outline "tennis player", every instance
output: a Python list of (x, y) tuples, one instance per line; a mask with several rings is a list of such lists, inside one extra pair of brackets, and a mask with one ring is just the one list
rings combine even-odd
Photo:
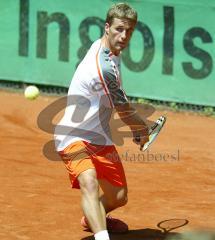
[[(121, 161), (111, 137), (109, 122), (112, 110), (115, 109), (124, 123), (129, 126), (133, 134), (134, 138), (138, 136), (140, 140), (136, 144), (144, 145), (148, 140), (148, 128), (144, 121), (140, 118), (136, 111), (130, 105), (121, 84), (120, 67), (120, 53), (128, 44), (137, 23), (137, 12), (127, 4), (123, 3), (119, 3), (112, 6), (109, 10), (107, 14), (103, 37), (94, 42), (84, 58), (77, 68), (70, 85), (68, 93), (67, 104), (64, 115), (55, 130), (55, 135), (56, 149), (62, 158), (69, 173), (72, 188), (76, 188), (81, 190), (82, 198), (82, 207), (84, 215), (81, 220), (81, 225), (87, 229), (93, 232), (96, 240), (109, 240), (109, 232), (123, 233), (129, 230), (127, 224), (120, 220), (107, 216), (107, 213), (119, 207), (124, 206), (127, 202), (127, 186), (125, 174)], [(103, 195), (99, 195), (101, 187)]]

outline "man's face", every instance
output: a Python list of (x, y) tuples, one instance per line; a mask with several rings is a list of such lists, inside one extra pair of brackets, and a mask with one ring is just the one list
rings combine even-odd
[(134, 30), (136, 23), (127, 19), (122, 19), (114, 18), (112, 23), (111, 26), (107, 23), (105, 25), (106, 38), (111, 51), (116, 55), (118, 55), (128, 44)]

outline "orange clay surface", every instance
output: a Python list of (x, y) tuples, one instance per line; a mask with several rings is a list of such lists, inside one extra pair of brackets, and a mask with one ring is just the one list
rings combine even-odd
[[(179, 233), (192, 230), (213, 230), (215, 225), (215, 174), (214, 170), (215, 150), (215, 119), (191, 113), (178, 113), (165, 110), (157, 110), (148, 117), (151, 121), (162, 115), (167, 116), (168, 120), (157, 141), (152, 145), (147, 153), (142, 154), (129, 136), (118, 149), (123, 161), (129, 188), (129, 200), (127, 205), (112, 212), (112, 216), (119, 218), (128, 223), (130, 231), (124, 235), (111, 235), (112, 239), (123, 239), (138, 240), (142, 239), (153, 240), (166, 239), (158, 230), (157, 224), (165, 219), (180, 218), (186, 219), (190, 221), (186, 226), (173, 230)], [(40, 96), (37, 100), (33, 101), (26, 100), (21, 93), (8, 92), (0, 90), (0, 97), (0, 180), (1, 184), (0, 199), (0, 239), (9, 240), (37, 240), (66, 240), (93, 239), (91, 233), (83, 231), (80, 225), (82, 214), (80, 203), (80, 191), (71, 189), (69, 179), (63, 162), (47, 159), (43, 153), (43, 146), (52, 139), (52, 134), (42, 131), (37, 125), (37, 118), (40, 112), (59, 97)], [(112, 120), (112, 126), (116, 125), (121, 123)], [(114, 139), (119, 139), (115, 131), (114, 131)], [(56, 119), (62, 115), (62, 111), (56, 117)], [(126, 126), (121, 131), (128, 130)]]

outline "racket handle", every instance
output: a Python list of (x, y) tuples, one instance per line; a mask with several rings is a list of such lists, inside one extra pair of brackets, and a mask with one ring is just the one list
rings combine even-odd
[[(148, 131), (148, 134), (149, 136), (158, 125), (158, 123), (156, 123), (151, 127), (150, 128)], [(136, 136), (135, 139), (135, 141), (139, 143), (141, 139), (141, 137), (140, 136)]]
[[(154, 124), (150, 127), (148, 133), (149, 131), (149, 138), (150, 136), (156, 128), (160, 125), (165, 123), (166, 119), (166, 117), (162, 116), (158, 118)], [(135, 140), (138, 144), (141, 140), (141, 137), (140, 136), (136, 136), (135, 139)], [(142, 151), (143, 147), (144, 149), (145, 144), (140, 146), (140, 150)]]
[[(135, 139), (135, 141), (139, 143), (140, 141), (140, 136), (136, 136)], [(143, 150), (144, 145), (140, 145), (140, 151), (142, 151), (142, 148)]]

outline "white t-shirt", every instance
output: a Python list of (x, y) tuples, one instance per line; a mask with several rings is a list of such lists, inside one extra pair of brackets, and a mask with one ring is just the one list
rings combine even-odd
[(127, 98), (121, 86), (120, 71), (120, 61), (119, 57), (112, 54), (109, 49), (102, 46), (101, 43), (101, 38), (93, 43), (86, 55), (76, 70), (70, 85), (67, 98), (67, 106), (63, 117), (57, 125), (55, 131), (54, 137), (57, 151), (60, 151), (67, 147), (71, 143), (82, 140), (99, 145), (113, 145), (109, 124), (109, 122), (113, 108), (118, 104), (122, 104), (128, 102)]

